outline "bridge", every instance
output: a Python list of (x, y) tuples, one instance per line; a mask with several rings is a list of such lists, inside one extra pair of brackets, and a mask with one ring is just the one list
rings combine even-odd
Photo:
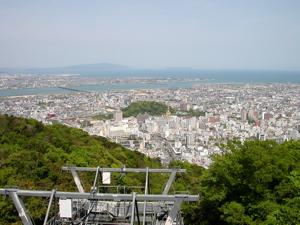
[(79, 92), (88, 92), (88, 93), (92, 91), (90, 91), (82, 90), (74, 88), (66, 87), (58, 86), (58, 88), (59, 88), (72, 91)]

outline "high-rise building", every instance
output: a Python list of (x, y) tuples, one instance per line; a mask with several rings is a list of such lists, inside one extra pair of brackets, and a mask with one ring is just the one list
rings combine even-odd
[(247, 121), (248, 117), (248, 113), (247, 110), (243, 109), (242, 108), (241, 115), (241, 119), (243, 122)]
[(123, 117), (122, 115), (122, 111), (119, 109), (118, 109), (114, 111), (113, 114), (113, 119), (116, 121), (122, 121)]
[(202, 108), (203, 106), (203, 111), (207, 111), (207, 104), (208, 103), (204, 102)]
[(192, 133), (188, 133), (186, 136), (186, 147), (187, 147), (193, 144), (193, 137)]
[(184, 102), (180, 102), (180, 110), (187, 111), (188, 109), (188, 103)]

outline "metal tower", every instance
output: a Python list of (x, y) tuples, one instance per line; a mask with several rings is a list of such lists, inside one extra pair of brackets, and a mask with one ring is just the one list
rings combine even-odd
[[(152, 169), (146, 168), (142, 169), (126, 168), (124, 166), (120, 168), (103, 168), (99, 167), (95, 168), (79, 167), (63, 167), (62, 170), (71, 171), (79, 192), (61, 192), (56, 190), (48, 191), (20, 190), (16, 188), (10, 188), (0, 189), (0, 194), (11, 197), (22, 221), (24, 225), (32, 225), (34, 224), (20, 196), (27, 196), (46, 197), (50, 198), (46, 215), (45, 214), (44, 225), (96, 225), (113, 224), (132, 225), (137, 224), (150, 225), (164, 225), (183, 224), (183, 220), (180, 209), (182, 203), (186, 201), (199, 201), (199, 195), (191, 195), (187, 192), (179, 192), (172, 195), (168, 195), (169, 190), (177, 172), (178, 173), (186, 172), (186, 170), (177, 168), (169, 169)], [(121, 177), (130, 172), (137, 173), (145, 173), (146, 177), (145, 186), (109, 186), (110, 182), (110, 172), (119, 172)], [(149, 194), (149, 173), (170, 173), (169, 179), (161, 195), (155, 195)], [(96, 172), (93, 185), (89, 192), (85, 192), (77, 171), (92, 171)], [(59, 211), (54, 217), (49, 218), (51, 207), (58, 198)], [(139, 188), (144, 188), (144, 194), (137, 194), (137, 192), (125, 193), (128, 188), (132, 189)], [(99, 192), (104, 188), (116, 189), (116, 193), (107, 193)], [(97, 180), (102, 177), (102, 186), (97, 186)]]

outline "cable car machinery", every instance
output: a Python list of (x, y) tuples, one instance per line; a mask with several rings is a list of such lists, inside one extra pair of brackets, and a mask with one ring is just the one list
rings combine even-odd
[[(78, 192), (60, 192), (55, 189), (49, 191), (20, 190), (17, 188), (10, 188), (0, 189), (0, 194), (11, 197), (15, 206), (24, 225), (33, 225), (34, 223), (20, 196), (25, 196), (46, 197), (50, 198), (43, 225), (91, 225), (114, 224), (131, 225), (135, 224), (152, 225), (164, 225), (183, 224), (180, 208), (183, 202), (195, 201), (199, 201), (199, 195), (191, 195), (187, 192), (176, 192), (170, 196), (168, 193), (177, 173), (182, 173), (187, 171), (179, 168), (165, 169), (133, 168), (126, 168), (123, 165), (121, 168), (81, 167), (67, 166), (69, 167), (62, 167), (62, 170), (71, 172), (78, 190)], [(145, 186), (108, 186), (110, 183), (110, 172), (119, 172), (121, 177), (130, 172), (141, 173), (146, 173)], [(149, 173), (170, 173), (170, 176), (162, 194), (158, 195), (149, 194)], [(85, 192), (77, 171), (92, 171), (96, 172), (93, 185), (89, 193)], [(49, 219), (50, 211), (55, 198), (59, 198), (59, 212), (53, 217)], [(125, 193), (126, 188), (134, 189), (137, 188), (144, 188), (144, 194), (137, 194), (134, 190), (131, 194), (121, 193), (122, 189)], [(102, 189), (115, 188), (118, 192), (113, 194), (100, 192), (101, 187)], [(97, 185), (98, 178), (102, 176), (102, 186)]]

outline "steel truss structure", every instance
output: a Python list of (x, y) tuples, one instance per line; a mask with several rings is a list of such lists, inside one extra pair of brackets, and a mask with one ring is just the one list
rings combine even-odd
[[(85, 225), (119, 224), (126, 225), (142, 224), (145, 225), (164, 225), (183, 224), (180, 208), (183, 202), (199, 201), (199, 195), (191, 195), (187, 192), (178, 192), (168, 196), (168, 193), (177, 173), (187, 172), (186, 170), (177, 168), (169, 169), (151, 169), (147, 168), (143, 169), (127, 168), (123, 166), (120, 168), (100, 168), (75, 167), (69, 166), (61, 169), (72, 173), (78, 192), (62, 192), (55, 190), (47, 191), (22, 190), (15, 188), (10, 188), (0, 189), (0, 194), (11, 197), (15, 206), (24, 225), (32, 225), (34, 224), (20, 196), (33, 196), (37, 197), (50, 198), (46, 215), (45, 214), (44, 225)], [(146, 174), (146, 179), (145, 186), (141, 187), (146, 190), (144, 194), (137, 194), (137, 192), (133, 192), (129, 194), (112, 193), (99, 193), (100, 188), (97, 185), (97, 181), (103, 172), (119, 172), (121, 177), (130, 172)], [(158, 195), (149, 194), (149, 173), (170, 173), (170, 176), (162, 194)], [(96, 172), (93, 185), (90, 192), (86, 193), (79, 177), (76, 171), (92, 171)], [(59, 203), (60, 209), (58, 214), (49, 219), (51, 208), (57, 198), (59, 199)], [(113, 187), (119, 189), (124, 187), (116, 186), (106, 186), (107, 187)]]

